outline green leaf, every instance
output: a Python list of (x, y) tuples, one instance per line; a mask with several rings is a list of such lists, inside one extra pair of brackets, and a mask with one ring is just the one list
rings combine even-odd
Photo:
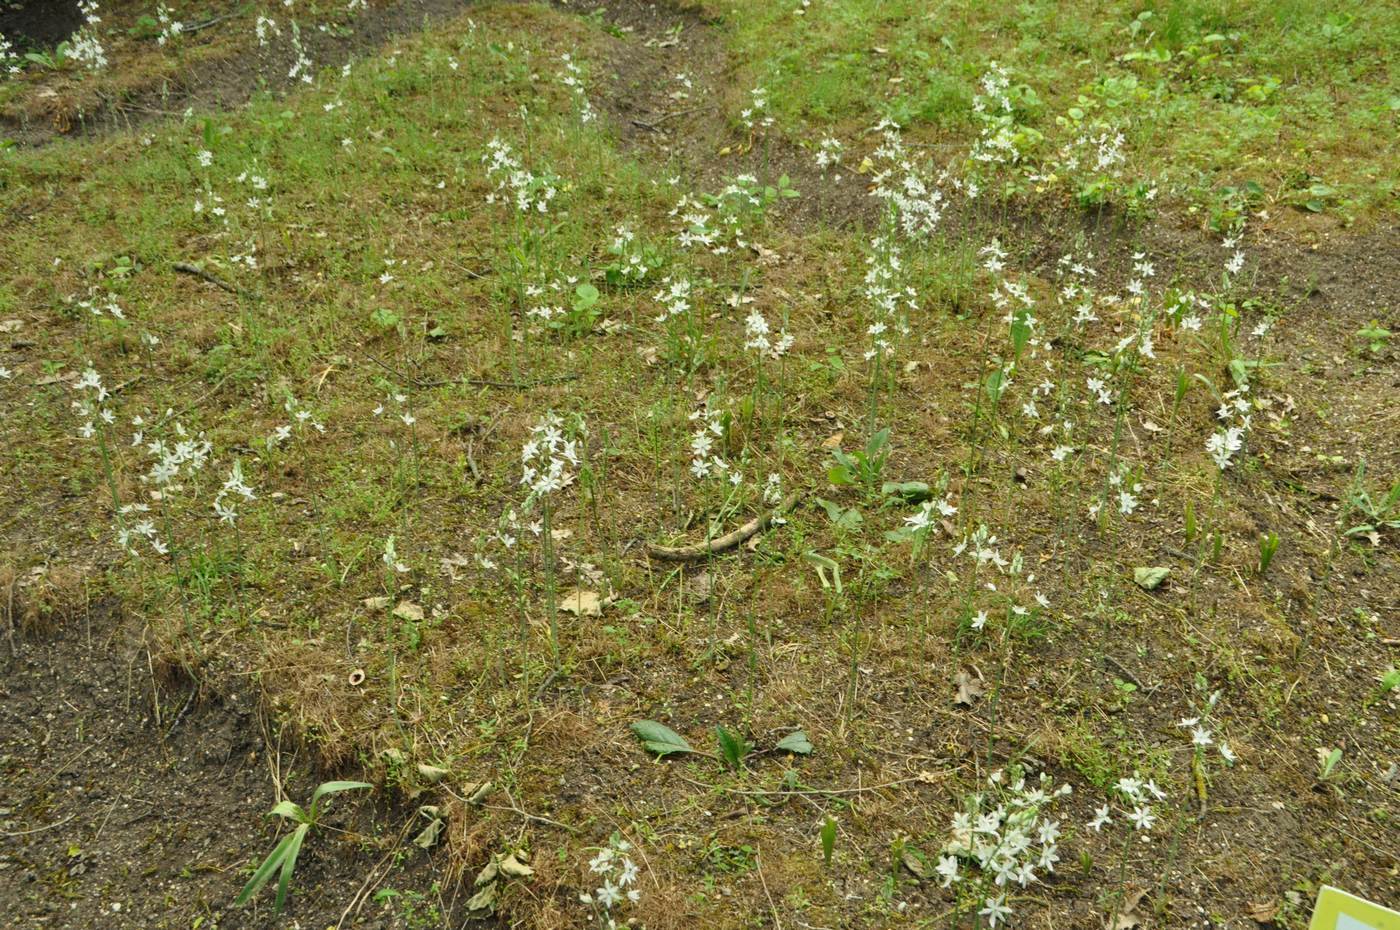
[(882, 429), (873, 435), (867, 444), (865, 452), (868, 458), (874, 459), (887, 444), (891, 429), (887, 427)]
[(292, 833), (283, 861), (275, 903), (275, 913), (280, 914), (283, 909), (293, 873), (300, 850), (306, 835), (310, 828), (310, 824), (302, 824)]
[(270, 814), (292, 820), (301, 823), (307, 822), (309, 819), (304, 810), (298, 805), (288, 800), (284, 800), (276, 805), (270, 812)]
[(928, 483), (920, 481), (908, 481), (906, 482), (885, 482), (882, 486), (882, 493), (888, 497), (897, 497), (908, 503), (917, 504), (929, 500), (932, 496), (932, 492)]
[(672, 754), (694, 753), (695, 751), (679, 734), (659, 722), (648, 720), (642, 720), (631, 723), (631, 730), (641, 739), (645, 749), (662, 757)]
[(370, 789), (373, 785), (358, 781), (331, 781), (323, 783), (314, 790), (311, 801), (313, 806), (323, 796), (349, 790)]
[(247, 903), (266, 883), (281, 864), (295, 835), (295, 831), (282, 839), (258, 867), (243, 888), (233, 904), (240, 907)]
[(721, 725), (717, 725), (715, 729), (718, 743), (722, 757), (731, 769), (738, 770), (750, 747), (743, 738), (729, 731)]
[(831, 866), (837, 832), (837, 825), (834, 819), (828, 816), (820, 832), (820, 839), (824, 862), (827, 867)]
[(802, 755), (810, 755), (813, 750), (813, 745), (803, 730), (796, 730), (784, 737), (775, 747), (780, 751), (784, 751)]
[(600, 295), (596, 287), (588, 283), (584, 283), (577, 286), (575, 290), (576, 297), (575, 304), (575, 308), (579, 310), (585, 310), (590, 308), (598, 302)]
[(1134, 569), (1134, 582), (1145, 590), (1156, 590), (1165, 580), (1170, 573), (1170, 568), (1157, 566), (1158, 567), (1138, 567)]

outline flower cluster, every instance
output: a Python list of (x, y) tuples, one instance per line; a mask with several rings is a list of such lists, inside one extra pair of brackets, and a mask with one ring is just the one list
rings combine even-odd
[(776, 338), (770, 338), (771, 332), (769, 324), (760, 311), (753, 309), (746, 318), (746, 337), (745, 348), (756, 351), (760, 356), (766, 356), (775, 360), (782, 358), (792, 346), (794, 339), (785, 329), (780, 330)]
[(221, 522), (234, 526), (238, 515), (234, 505), (238, 496), (247, 501), (255, 500), (255, 494), (245, 481), (240, 460), (235, 459), (228, 477), (213, 501), (213, 508)]
[(722, 438), (724, 434), (720, 413), (707, 402), (704, 407), (690, 414), (690, 421), (697, 424), (690, 441), (691, 461), (690, 471), (695, 478), (700, 479), (715, 476), (728, 476), (731, 483), (738, 484), (742, 478), (737, 471), (732, 471), (730, 466), (714, 449), (716, 439)]
[(512, 202), (521, 213), (548, 213), (550, 204), (558, 193), (558, 179), (551, 174), (536, 174), (523, 168), (522, 164), (509, 145), (496, 136), (487, 143), (487, 152), (482, 158), (488, 178), (496, 182), (495, 190), (486, 196), (487, 203)]
[(163, 2), (158, 2), (156, 10), (156, 17), (160, 30), (157, 40), (158, 45), (163, 46), (183, 33), (184, 29), (184, 24), (178, 20), (174, 19), (167, 5)]
[[(1137, 831), (1149, 831), (1156, 825), (1158, 817), (1151, 803), (1166, 799), (1166, 794), (1150, 779), (1144, 780), (1136, 771), (1133, 776), (1120, 778), (1112, 790), (1119, 798), (1121, 808), (1119, 812)], [(1103, 826), (1112, 824), (1114, 811), (1111, 802), (1096, 809), (1094, 819), (1090, 821), (1089, 828), (1099, 832)]]
[[(203, 435), (191, 436), (182, 424), (177, 421), (173, 424), (176, 440), (172, 443), (156, 437), (145, 444), (146, 451), (154, 460), (149, 472), (144, 478), (162, 492), (176, 489), (173, 483), (183, 473), (185, 477), (192, 477), (204, 468), (213, 449), (212, 444)], [(132, 446), (138, 446), (144, 442), (144, 420), (140, 416), (133, 418), (133, 424), (137, 429), (133, 436)]]
[(653, 299), (662, 306), (662, 311), (655, 319), (659, 324), (688, 312), (692, 308), (691, 299), (692, 286), (690, 281), (684, 278), (676, 279), (668, 277), (663, 283), (663, 288), (654, 295)]
[(879, 167), (872, 176), (871, 195), (885, 202), (896, 218), (900, 229), (906, 237), (915, 238), (926, 236), (935, 229), (942, 215), (946, 198), (939, 186), (943, 178), (931, 179), (926, 168), (916, 163), (903, 143), (900, 126), (886, 118), (874, 127), (883, 140), (871, 157)]
[(81, 437), (87, 439), (97, 434), (97, 422), (109, 425), (115, 422), (115, 415), (104, 405), (110, 394), (103, 384), (100, 376), (93, 367), (88, 367), (74, 384), (73, 389), (83, 395), (71, 405), (86, 420), (78, 432)]
[(620, 223), (615, 229), (608, 250), (617, 260), (608, 270), (610, 281), (614, 276), (619, 282), (634, 283), (643, 281), (660, 262), (644, 244), (630, 225)]
[(530, 437), (522, 448), (523, 473), (520, 484), (529, 488), (532, 497), (542, 497), (571, 486), (575, 478), (574, 469), (578, 467), (577, 441), (564, 436), (562, 418), (551, 412), (544, 415), (531, 431)]
[(306, 84), (310, 84), (314, 82), (313, 72), (314, 66), (306, 51), (301, 39), (299, 24), (294, 20), (292, 24), (292, 48), (294, 56), (293, 64), (288, 72), (288, 80), (298, 80)]
[(635, 904), (640, 901), (641, 893), (638, 883), (640, 869), (630, 857), (632, 845), (615, 833), (609, 838), (608, 845), (601, 848), (588, 865), (590, 874), (601, 876), (601, 885), (591, 894), (582, 892), (579, 897), (582, 904), (592, 906), (600, 925), (607, 930), (615, 930), (622, 925), (613, 912), (624, 903)]
[(0, 33), (0, 75), (18, 75), (22, 70), (21, 63), (22, 59), (14, 49), (13, 45), (4, 35)]
[[(842, 161), (844, 147), (840, 141), (835, 138), (828, 136), (821, 140), (815, 157), (816, 165), (824, 174), (829, 170), (839, 169)], [(840, 180), (839, 176), (835, 179)]]
[(1243, 447), (1245, 435), (1251, 424), (1252, 403), (1245, 395), (1248, 391), (1247, 384), (1225, 394), (1221, 405), (1216, 412), (1217, 417), (1224, 425), (1205, 440), (1205, 450), (1220, 471), (1224, 471)]
[(564, 70), (558, 74), (559, 81), (573, 94), (578, 114), (581, 122), (586, 124), (596, 121), (596, 113), (591, 106), (582, 79), (583, 73), (581, 69), (569, 53), (564, 53), (560, 59)]
[(71, 55), (74, 60), (86, 66), (91, 70), (98, 70), (107, 66), (105, 51), (97, 34), (96, 27), (102, 20), (98, 15), (99, 4), (94, 0), (80, 0), (79, 11), (84, 19), (84, 25), (70, 38)]
[(1072, 792), (1068, 783), (1052, 790), (1048, 774), (1042, 773), (1033, 785), (1019, 774), (1009, 775), (999, 769), (988, 777), (988, 790), (970, 795), (965, 809), (954, 816), (951, 826), (951, 836), (936, 867), (944, 888), (966, 881), (975, 886), (981, 915), (990, 929), (1006, 922), (1012, 911), (1006, 900), (1011, 886), (1025, 888), (1043, 880), (1038, 872), (1051, 873), (1059, 859), (1060, 822), (1045, 815), (1057, 799)]
[(865, 354), (866, 360), (878, 358), (884, 361), (894, 354), (894, 336), (906, 336), (909, 331), (906, 311), (917, 309), (914, 288), (902, 284), (903, 264), (899, 247), (887, 236), (878, 236), (872, 243), (872, 252), (867, 258), (867, 268), (862, 292), (868, 306), (869, 323), (867, 329), (872, 344)]
[(761, 86), (753, 88), (751, 92), (751, 105), (740, 112), (740, 120), (747, 130), (753, 131), (760, 128), (767, 128), (772, 126), (774, 121), (768, 110), (767, 90)]

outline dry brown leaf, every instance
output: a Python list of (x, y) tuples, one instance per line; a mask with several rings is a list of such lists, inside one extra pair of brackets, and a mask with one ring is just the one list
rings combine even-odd
[(601, 615), (607, 602), (597, 592), (580, 589), (575, 589), (559, 601), (558, 611), (581, 617), (596, 617)]
[(1273, 924), (1280, 906), (1279, 900), (1275, 901), (1251, 905), (1248, 912), (1249, 917), (1261, 925)]
[(1136, 908), (1146, 894), (1145, 890), (1127, 891), (1122, 899), (1115, 916), (1108, 926), (1108, 930), (1131, 930), (1142, 925), (1142, 917), (1136, 913)]
[(957, 688), (957, 695), (955, 699), (955, 704), (962, 704), (970, 707), (975, 703), (976, 699), (983, 695), (985, 690), (981, 679), (973, 676), (964, 670), (960, 670), (955, 677), (955, 684)]
[(405, 600), (400, 602), (394, 609), (393, 616), (406, 621), (415, 622), (422, 621), (425, 616), (423, 608), (419, 605), (410, 601)]
[(831, 450), (840, 448), (844, 436), (844, 432), (839, 432), (822, 441), (822, 448), (826, 450)]

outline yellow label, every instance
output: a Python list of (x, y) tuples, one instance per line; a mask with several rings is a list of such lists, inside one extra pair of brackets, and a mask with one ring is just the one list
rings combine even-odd
[(1400, 912), (1378, 905), (1333, 887), (1324, 885), (1320, 891), (1308, 930), (1400, 930)]

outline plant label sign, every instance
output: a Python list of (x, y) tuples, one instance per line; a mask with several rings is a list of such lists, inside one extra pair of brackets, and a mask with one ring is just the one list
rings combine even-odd
[(1375, 904), (1336, 888), (1324, 884), (1320, 891), (1308, 930), (1400, 930), (1400, 912)]

